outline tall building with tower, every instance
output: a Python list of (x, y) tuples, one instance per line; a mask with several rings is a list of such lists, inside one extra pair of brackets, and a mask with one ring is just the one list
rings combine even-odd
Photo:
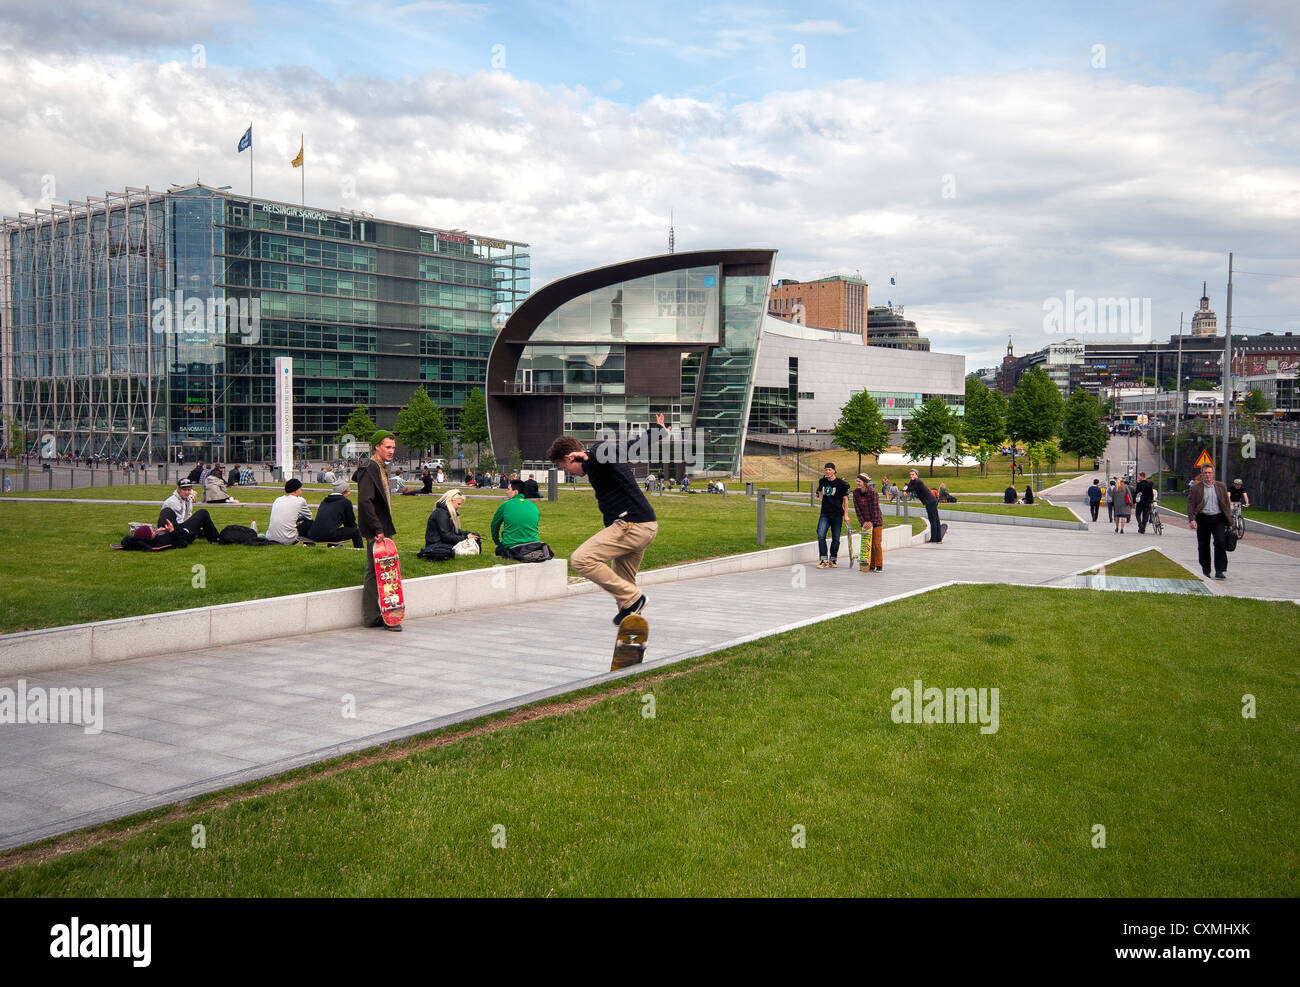
[(1205, 282), (1203, 282), (1203, 293), (1199, 303), (1199, 308), (1192, 316), (1190, 335), (1195, 338), (1210, 337), (1217, 337), (1217, 318), (1215, 312), (1209, 309), (1209, 300)]

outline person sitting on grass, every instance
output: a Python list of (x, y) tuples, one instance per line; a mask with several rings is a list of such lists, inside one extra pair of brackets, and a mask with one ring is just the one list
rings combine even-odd
[(500, 557), (509, 557), (508, 549), (516, 545), (539, 542), (540, 513), (538, 506), (527, 499), (525, 493), (525, 481), (514, 479), (508, 482), (513, 496), (499, 505), (492, 519), (490, 529), (493, 540), (496, 545), (495, 554)]
[(300, 537), (307, 538), (312, 522), (312, 512), (302, 493), (302, 482), (296, 478), (290, 478), (284, 485), (285, 494), (273, 502), (266, 536), (267, 540), (278, 544), (293, 545)]
[(1026, 505), (1032, 505), (1034, 502), (1034, 496), (1031, 485), (1027, 484), (1023, 498), (1023, 503)]
[(219, 539), (219, 533), (206, 510), (193, 511), (193, 482), (188, 479), (178, 481), (176, 491), (163, 502), (156, 527), (171, 530), (168, 525), (185, 533), (191, 542), (201, 536), (211, 543), (216, 543)]
[(224, 473), (221, 465), (215, 465), (204, 481), (205, 503), (221, 503), (238, 504), (239, 502), (229, 495), (224, 477)]
[(454, 488), (441, 495), (426, 524), (426, 549), (431, 545), (442, 543), (453, 547), (468, 538), (476, 542), (481, 542), (479, 533), (463, 531), (460, 527), (459, 511), (466, 499), (459, 489)]
[(1004, 491), (1004, 504), (1013, 505), (1018, 504), (1018, 492), (1014, 484), (1009, 484)]
[(332, 492), (322, 500), (307, 535), (310, 540), (322, 543), (339, 542), (350, 539), (353, 548), (364, 548), (352, 504), (348, 498), (350, 486), (347, 480), (336, 480), (332, 486)]

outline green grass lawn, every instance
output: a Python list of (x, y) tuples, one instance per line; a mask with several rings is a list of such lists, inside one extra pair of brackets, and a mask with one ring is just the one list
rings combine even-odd
[[(996, 502), (984, 503), (975, 503), (961, 502), (941, 505), (941, 509), (965, 512), (974, 512), (999, 515), (1022, 516), (1078, 522), (1078, 518), (1065, 507), (1048, 504), (1037, 499), (1033, 505), (1011, 505)], [(913, 505), (914, 511), (917, 505)]]
[[(185, 549), (151, 553), (111, 551), (108, 546), (125, 534), (128, 520), (154, 522), (165, 487), (149, 505), (0, 502), (0, 541), (25, 550), (6, 552), (0, 562), (5, 604), (0, 609), (0, 633), (360, 585), (366, 558), (359, 550), (299, 546), (224, 546), (198, 542)], [(659, 534), (642, 563), (646, 569), (756, 550), (756, 505), (744, 496), (651, 497), (660, 522)], [(434, 563), (417, 558), (435, 497), (393, 497), (394, 518), (403, 574), (408, 578), (502, 564), (491, 552), (490, 520), (502, 497), (471, 494), (462, 511), (462, 528), (481, 533), (489, 546), (488, 554)], [(564, 558), (602, 525), (592, 494), (586, 487), (562, 491), (559, 503), (540, 502), (541, 536)], [(794, 505), (771, 504), (767, 513), (767, 548), (814, 540), (816, 517)], [(264, 533), (268, 510), (218, 506), (208, 508), (218, 528), (258, 520)], [(885, 523), (904, 524), (900, 518)]]
[[(1106, 575), (1129, 577), (1141, 577), (1198, 581), (1200, 579), (1186, 568), (1154, 549), (1149, 549), (1141, 553), (1105, 566), (1104, 571)], [(1102, 573), (1103, 569), (1089, 570), (1088, 576)]]
[[(1251, 507), (1244, 510), (1245, 519), (1268, 524), (1294, 531), (1300, 532), (1300, 513), (1294, 512), (1264, 511)], [(1162, 494), (1158, 502), (1161, 506), (1176, 510), (1185, 517), (1186, 513), (1186, 497), (1182, 495)]]
[[(323, 765), (296, 773), (297, 784), (269, 794), (203, 797), (127, 836), (125, 820), (98, 831), (119, 836), (82, 850), (0, 871), (0, 896), (824, 896), (1295, 896), (1300, 890), (1295, 820), (1300, 812), (1300, 682), (1293, 673), (1300, 615), (1291, 603), (989, 586), (950, 588), (763, 640), (696, 662), (691, 673), (633, 687), (593, 705), (423, 749), (410, 742), (389, 759), (319, 778)], [(920, 679), (926, 687), (999, 689), (998, 730), (985, 734), (975, 724), (895, 723), (892, 692)], [(206, 826), (206, 849), (191, 849), (191, 826)], [(1242, 695), (1256, 697), (1258, 718), (1242, 718)], [(643, 717), (647, 692), (655, 697), (655, 717)], [(1079, 648), (1078, 626), (1090, 627), (1088, 648)]]

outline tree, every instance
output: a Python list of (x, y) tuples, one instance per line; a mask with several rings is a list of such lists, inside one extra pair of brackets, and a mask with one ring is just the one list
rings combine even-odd
[(1242, 412), (1252, 418), (1257, 418), (1267, 414), (1269, 410), (1267, 401), (1261, 391), (1256, 387), (1249, 391), (1242, 404)]
[(485, 396), (482, 390), (476, 387), (469, 392), (461, 409), (460, 422), (460, 440), (462, 444), (474, 443), (476, 451), (476, 461), (481, 459), (481, 445), (488, 442), (490, 438), (487, 420)]
[(1030, 444), (1044, 441), (1054, 436), (1061, 420), (1064, 403), (1059, 390), (1041, 367), (1035, 367), (1021, 377), (1010, 400), (1006, 421), (1006, 429), (1012, 439)]
[(1071, 396), (1065, 406), (1060, 432), (1060, 448), (1063, 452), (1076, 454), (1076, 466), (1084, 455), (1093, 458), (1103, 455), (1110, 437), (1108, 431), (1101, 423), (1101, 410), (1096, 397), (1080, 387)]
[(1197, 378), (1188, 382), (1188, 389), (1198, 391), (1210, 391), (1218, 389), (1213, 382)]
[(960, 477), (960, 468), (965, 455), (962, 439), (962, 432), (963, 424), (960, 416), (957, 416), (954, 411), (952, 419), (954, 427), (952, 435), (953, 441), (945, 443), (943, 456), (945, 464), (956, 466), (956, 475)]
[(963, 432), (967, 441), (973, 444), (987, 442), (995, 446), (1000, 443), (1005, 434), (1004, 422), (1005, 400), (1000, 391), (992, 391), (977, 378), (968, 378), (966, 382), (965, 415), (963, 423)]
[(523, 461), (521, 451), (518, 446), (513, 446), (508, 455), (508, 460), (511, 471), (516, 473), (521, 470)]
[(840, 416), (831, 432), (840, 447), (858, 454), (858, 471), (862, 468), (861, 458), (863, 454), (878, 456), (888, 444), (889, 432), (874, 398), (865, 390), (852, 395), (847, 403), (842, 407)]
[(974, 450), (973, 454), (980, 466), (982, 476), (987, 476), (987, 466), (997, 451), (995, 445), (986, 440), (980, 442), (978, 446)]
[(954, 411), (940, 397), (932, 397), (923, 403), (920, 408), (914, 410), (904, 429), (903, 449), (914, 462), (929, 459), (931, 477), (935, 459), (947, 454), (955, 444), (959, 447), (960, 423)]
[(1048, 442), (1043, 444), (1044, 453), (1044, 457), (1048, 466), (1048, 471), (1052, 476), (1056, 476), (1056, 464), (1060, 457), (1061, 451), (1055, 443)]
[[(362, 443), (368, 447), (372, 437), (378, 429), (378, 425), (369, 417), (367, 406), (357, 406), (352, 412), (336, 436), (336, 441), (342, 446), (351, 441)], [(341, 454), (346, 457), (354, 454), (354, 450), (342, 449)]]
[(410, 449), (418, 451), (422, 460), (427, 450), (447, 442), (447, 433), (441, 408), (432, 402), (422, 385), (415, 389), (409, 402), (399, 410), (394, 428), (395, 435)]

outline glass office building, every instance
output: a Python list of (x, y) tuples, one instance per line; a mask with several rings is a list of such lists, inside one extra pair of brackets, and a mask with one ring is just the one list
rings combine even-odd
[(196, 185), (162, 193), (134, 188), (0, 221), (0, 336), (4, 410), (28, 444), (52, 443), (54, 452), (160, 461), (169, 458), (266, 461), (274, 451), (274, 359), (285, 355), (294, 359), (294, 431), (301, 454), (332, 458), (336, 434), (355, 406), (365, 405), (378, 424), (388, 427), (421, 384), (454, 428), (467, 392), (482, 385), (496, 330), (530, 291), (528, 245), (466, 233), (377, 220), (368, 214), (304, 208)]
[(701, 470), (733, 472), (739, 468), (751, 395), (754, 366), (775, 256), (774, 250), (719, 250), (660, 255), (597, 269), (552, 282), (527, 299), (509, 319), (494, 344), (488, 367), (488, 408), (493, 447), (501, 456), (518, 447), (524, 460), (541, 460), (555, 436), (564, 433), (590, 443), (603, 432), (644, 426), (663, 413), (666, 423), (701, 434), (704, 454)]

